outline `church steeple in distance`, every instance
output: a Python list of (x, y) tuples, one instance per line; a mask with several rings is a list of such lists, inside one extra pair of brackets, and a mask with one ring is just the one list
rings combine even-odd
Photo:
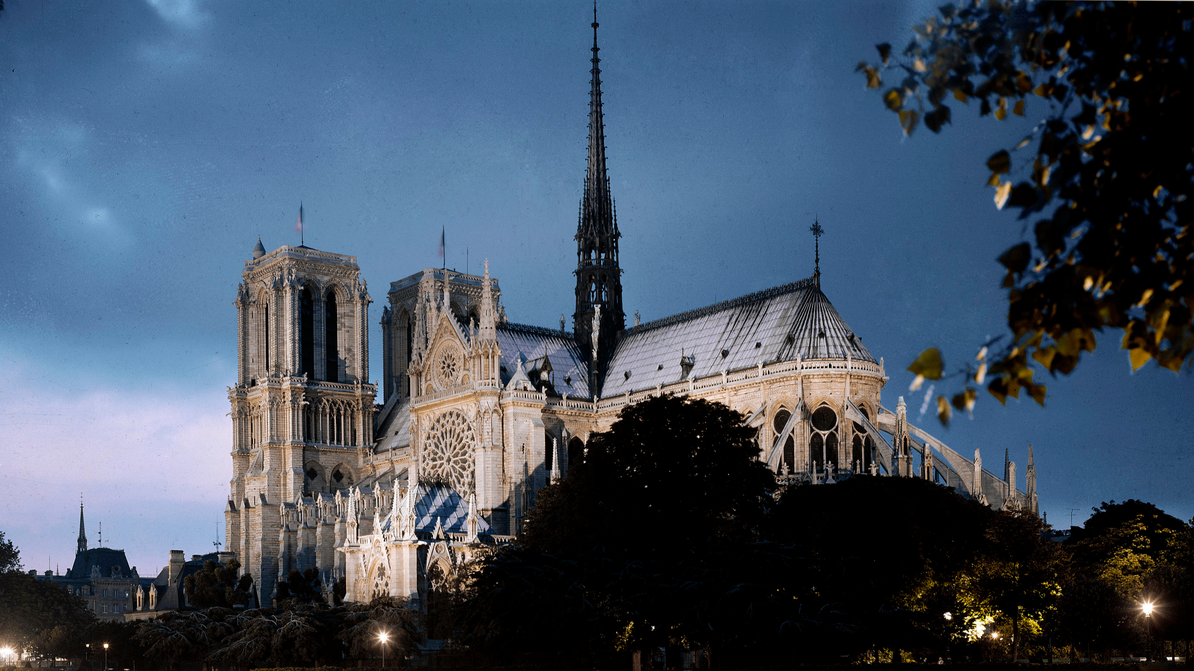
[(77, 552), (80, 553), (86, 552), (87, 548), (87, 541), (85, 533), (84, 513), (83, 503), (81, 499), (80, 504), (80, 511), (79, 530)]
[(582, 351), (590, 356), (591, 393), (597, 394), (605, 363), (612, 352), (617, 333), (624, 328), (625, 320), (622, 304), (621, 271), (618, 264), (618, 230), (606, 167), (606, 163), (597, 33), (596, 6), (594, 2), (593, 38), (587, 167), (576, 236), (578, 256), (574, 334)]

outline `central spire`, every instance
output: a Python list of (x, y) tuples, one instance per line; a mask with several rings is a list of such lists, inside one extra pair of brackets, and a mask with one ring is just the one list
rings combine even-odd
[(607, 170), (606, 162), (597, 30), (599, 26), (594, 3), (590, 104), (587, 165), (576, 239), (578, 246), (578, 258), (574, 334), (583, 351), (589, 353), (590, 389), (597, 395), (604, 364), (611, 353), (618, 333), (625, 325), (618, 259), (618, 230)]

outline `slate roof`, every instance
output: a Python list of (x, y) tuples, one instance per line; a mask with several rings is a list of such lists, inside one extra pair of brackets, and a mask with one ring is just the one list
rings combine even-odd
[[(677, 382), (756, 366), (760, 361), (766, 364), (794, 360), (799, 356), (805, 359), (845, 359), (848, 351), (855, 360), (877, 363), (834, 308), (813, 279), (809, 278), (663, 319), (639, 325), (625, 331), (615, 348), (601, 392), (602, 398)], [(681, 355), (691, 358), (692, 370), (686, 376), (681, 365)]]
[(93, 548), (77, 553), (72, 567), (68, 572), (68, 577), (76, 579), (90, 579), (92, 567), (99, 567), (102, 577), (112, 577), (112, 568), (118, 568), (120, 577), (129, 577), (130, 569), (124, 550), (120, 550), (100, 547), (101, 548)]
[[(467, 534), (468, 503), (453, 489), (447, 485), (420, 483), (415, 504), (416, 531), (432, 534), (439, 519), (446, 533)], [(478, 516), (478, 534), (487, 534), (491, 529), (483, 517)], [(384, 530), (389, 530), (393, 521), (388, 515), (380, 527)]]
[[(503, 387), (517, 371), (516, 359), (520, 354), (525, 360), (534, 362), (546, 356), (551, 362), (551, 382), (556, 396), (566, 393), (571, 397), (587, 397), (589, 393), (586, 357), (582, 354), (571, 333), (562, 331), (506, 322), (498, 325), (496, 333), (501, 352), (501, 379)], [(538, 382), (537, 376), (531, 375), (532, 382)], [(525, 372), (531, 373), (529, 366)]]

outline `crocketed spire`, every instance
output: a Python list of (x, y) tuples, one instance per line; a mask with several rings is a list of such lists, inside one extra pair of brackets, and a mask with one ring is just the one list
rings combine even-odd
[(603, 365), (611, 353), (617, 334), (625, 325), (618, 259), (618, 244), (619, 232), (607, 173), (597, 32), (596, 7), (594, 3), (592, 60), (587, 167), (576, 238), (578, 245), (578, 260), (574, 333), (583, 350), (590, 353), (591, 390), (599, 388), (598, 381), (603, 374)]

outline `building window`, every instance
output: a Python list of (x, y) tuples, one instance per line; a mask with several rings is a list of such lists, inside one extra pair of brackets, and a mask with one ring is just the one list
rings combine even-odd
[(310, 380), (314, 380), (314, 306), (312, 294), (310, 288), (303, 288), (300, 297), (300, 328), (301, 350), (301, 373)]
[(325, 348), (325, 379), (332, 382), (338, 382), (338, 365), (339, 361), (338, 350), (337, 307), (335, 292), (330, 290), (325, 300), (325, 338), (324, 342)]
[(102, 613), (107, 614), (108, 612), (108, 605), (106, 604), (105, 603), (102, 607)]
[[(793, 472), (795, 469), (795, 461), (794, 438), (791, 431), (785, 439), (783, 447), (783, 464), (786, 468), (787, 472)], [(775, 414), (773, 421), (773, 428), (775, 435), (776, 440), (784, 429), (791, 417), (791, 412), (785, 408), (781, 407)]]
[(832, 464), (835, 470), (838, 466), (838, 451), (837, 420), (836, 413), (827, 406), (821, 406), (812, 413), (811, 424), (813, 435), (810, 439), (811, 460), (815, 468), (822, 469)]

